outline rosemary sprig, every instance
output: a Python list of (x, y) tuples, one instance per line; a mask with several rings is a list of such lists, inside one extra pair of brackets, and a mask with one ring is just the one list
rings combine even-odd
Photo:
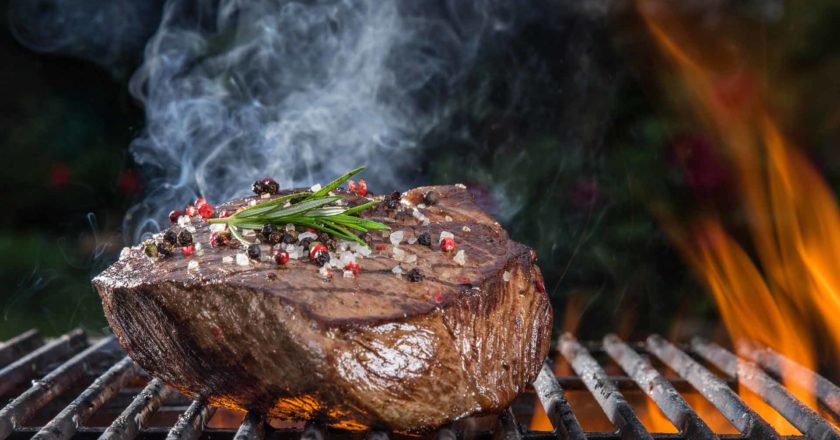
[[(355, 215), (370, 208), (379, 201), (375, 200), (352, 208), (335, 205), (342, 198), (338, 196), (329, 196), (330, 192), (337, 188), (351, 177), (365, 169), (364, 166), (350, 171), (331, 182), (316, 192), (306, 191), (285, 195), (247, 208), (228, 217), (209, 219), (209, 223), (221, 223), (226, 224), (233, 237), (243, 243), (250, 244), (242, 235), (243, 229), (261, 229), (266, 223), (281, 226), (289, 224), (312, 228), (326, 233), (336, 238), (340, 238), (366, 245), (353, 231), (364, 232), (371, 230), (386, 230), (390, 229), (387, 225), (359, 217)], [(297, 199), (301, 200), (285, 206), (289, 202)]]

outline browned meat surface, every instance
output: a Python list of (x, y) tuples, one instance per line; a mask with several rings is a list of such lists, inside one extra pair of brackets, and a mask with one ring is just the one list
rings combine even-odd
[[(188, 258), (178, 254), (158, 260), (147, 257), (137, 246), (92, 281), (101, 295), (106, 316), (125, 349), (140, 366), (188, 395), (205, 395), (213, 404), (236, 409), (264, 411), (279, 418), (312, 419), (349, 428), (369, 426), (406, 430), (434, 427), (471, 414), (503, 409), (536, 375), (549, 348), (552, 312), (532, 249), (511, 240), (499, 224), (477, 207), (468, 192), (461, 186), (420, 187), (406, 192), (396, 211), (381, 205), (363, 214), (406, 234), (398, 248), (417, 256), (416, 261), (399, 263), (405, 273), (417, 267), (425, 277), (417, 283), (391, 271), (397, 264), (387, 230), (370, 232), (371, 254), (359, 260), (361, 271), (356, 277), (344, 277), (341, 270), (326, 278), (309, 259), (292, 260), (284, 267), (269, 261), (252, 262), (246, 267), (223, 259), (243, 252), (243, 248), (209, 247), (208, 223), (194, 218), (195, 240), (203, 249)], [(463, 266), (453, 260), (454, 253), (442, 252), (437, 245), (442, 230), (454, 233), (457, 249), (465, 251)], [(441, 194), (437, 204), (417, 208), (430, 188)], [(431, 233), (432, 247), (406, 241), (424, 232)], [(224, 209), (248, 204), (250, 197), (219, 206)]]

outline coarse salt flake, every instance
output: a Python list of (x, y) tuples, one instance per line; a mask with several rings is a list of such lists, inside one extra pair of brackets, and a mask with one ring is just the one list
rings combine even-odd
[(411, 263), (415, 263), (417, 260), (417, 255), (415, 254), (409, 254), (405, 257), (404, 262), (411, 264)]
[(453, 261), (459, 265), (464, 266), (466, 262), (465, 258), (465, 254), (463, 250), (459, 250), (453, 258)]
[(227, 225), (223, 223), (212, 223), (209, 225), (209, 229), (211, 233), (214, 232), (223, 232), (227, 227)]
[(119, 256), (119, 260), (123, 260), (129, 257), (131, 253), (131, 249), (128, 247), (124, 247), (121, 251)]
[(447, 238), (451, 238), (453, 239), (455, 238), (454, 234), (448, 231), (442, 231), (440, 234), (439, 242), (440, 242)]
[(396, 247), (394, 247), (392, 251), (393, 253), (394, 259), (399, 262), (400, 262), (404, 261), (406, 256), (406, 252), (400, 248)]
[(503, 275), (503, 279), (505, 282), (509, 282), (511, 278), (511, 275), (509, 271), (504, 271)]
[(257, 202), (256, 200), (250, 200), (248, 204), (250, 205), (248, 206), (254, 206), (258, 203)]
[(222, 258), (223, 265), (224, 264), (233, 264), (234, 262), (234, 261), (233, 257), (230, 256), (226, 256)]
[(389, 239), (391, 243), (395, 246), (399, 245), (402, 241), (405, 235), (404, 231), (400, 230), (396, 231), (389, 234)]
[(188, 263), (187, 270), (190, 271), (197, 271), (199, 267), (199, 262), (194, 260)]
[(471, 231), (471, 227), (470, 229), (469, 227), (465, 225), (465, 226), (462, 227), (462, 230), (465, 232), (469, 232)]
[(261, 194), (260, 197), (262, 199), (267, 199), (272, 195), (269, 193), (263, 193), (265, 194)]
[(354, 275), (352, 271), (348, 270), (344, 270), (343, 273), (343, 277), (346, 278), (350, 278), (354, 277)]
[(238, 253), (236, 256), (236, 264), (240, 266), (249, 266), (250, 264), (248, 256), (244, 253)]
[(177, 222), (179, 226), (183, 226), (189, 224), (191, 221), (191, 217), (185, 215), (178, 218)]
[(453, 220), (452, 216), (446, 215), (444, 219), (445, 219), (446, 222), (452, 222)]
[(315, 192), (320, 191), (322, 188), (321, 184), (316, 184), (310, 187), (310, 191)]
[(397, 265), (393, 267), (391, 271), (395, 274), (397, 275), (401, 275), (403, 272), (403, 271), (400, 265)]
[(461, 183), (456, 183), (454, 186), (457, 188), (462, 189), (466, 189), (466, 185), (465, 185)]
[(333, 273), (326, 264), (325, 266), (323, 266), (319, 269), (319, 273), (322, 277), (326, 278), (333, 277)]
[(415, 244), (417, 241), (418, 240), (417, 237), (410, 237), (407, 241), (408, 244)]
[(317, 239), (318, 235), (312, 232), (304, 232), (298, 235), (298, 241), (303, 240), (307, 238), (314, 239), (312, 240)]

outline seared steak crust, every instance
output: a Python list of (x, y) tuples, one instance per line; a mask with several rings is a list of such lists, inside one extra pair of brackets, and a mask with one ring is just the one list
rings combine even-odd
[[(204, 244), (204, 255), (175, 256), (153, 261), (136, 248), (92, 281), (101, 296), (106, 316), (125, 349), (140, 366), (188, 395), (204, 395), (215, 405), (238, 409), (262, 411), (279, 418), (315, 419), (337, 426), (356, 428), (371, 426), (407, 430), (435, 427), (460, 417), (504, 408), (536, 375), (549, 348), (552, 312), (532, 249), (511, 240), (497, 222), (479, 209), (462, 186), (421, 187), (406, 192), (397, 210), (388, 210), (384, 204), (361, 215), (390, 225), (393, 231), (404, 230), (406, 239), (430, 232), (433, 246), (402, 243), (398, 247), (419, 257), (414, 263), (401, 263), (405, 271), (419, 267), (425, 278), (418, 283), (391, 272), (396, 264), (387, 233), (371, 232), (370, 242), (373, 253), (360, 261), (362, 269), (358, 276), (324, 278), (307, 259), (293, 260), (283, 267), (270, 262), (256, 262), (247, 267), (222, 262), (224, 257), (240, 253), (243, 249), (210, 248), (208, 224), (193, 219), (195, 241)], [(452, 232), (467, 261), (461, 266), (436, 246), (442, 230)], [(434, 206), (422, 207), (424, 192), (436, 190), (441, 198)], [(250, 197), (217, 207), (230, 209), (250, 203)], [(198, 261), (198, 268), (188, 269), (189, 261)], [(343, 194), (352, 203), (356, 195)]]

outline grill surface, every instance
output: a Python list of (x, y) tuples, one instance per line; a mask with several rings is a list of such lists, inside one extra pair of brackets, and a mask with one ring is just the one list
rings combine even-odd
[[(610, 334), (600, 343), (582, 343), (565, 333), (534, 383), (511, 407), (497, 416), (472, 417), (420, 437), (450, 440), (585, 439), (763, 439), (786, 438), (840, 439), (836, 426), (797, 399), (776, 380), (780, 371), (796, 371), (792, 379), (813, 387), (822, 414), (840, 423), (840, 389), (828, 380), (766, 348), (746, 345), (742, 351), (750, 359), (740, 359), (724, 348), (699, 338), (679, 347), (654, 334), (645, 343), (629, 344)], [(282, 439), (323, 440), (327, 438), (377, 439), (413, 438), (409, 435), (379, 431), (353, 432), (328, 429), (313, 423), (266, 421), (256, 414), (242, 414), (213, 408), (200, 398), (191, 400), (145, 374), (122, 350), (113, 337), (92, 341), (79, 329), (47, 342), (33, 329), (0, 345), (0, 440), (7, 439), (194, 439)], [(781, 415), (802, 434), (782, 436), (734, 391), (739, 385), (748, 388)], [(650, 433), (643, 423), (637, 407), (628, 402), (630, 394), (646, 394), (679, 433)], [(691, 393), (702, 395), (734, 429), (729, 433), (716, 433), (684, 398)], [(585, 429), (593, 412), (609, 420), (612, 429)], [(529, 430), (538, 417), (547, 417), (553, 431)], [(577, 404), (566, 392), (594, 400), (598, 406)]]

